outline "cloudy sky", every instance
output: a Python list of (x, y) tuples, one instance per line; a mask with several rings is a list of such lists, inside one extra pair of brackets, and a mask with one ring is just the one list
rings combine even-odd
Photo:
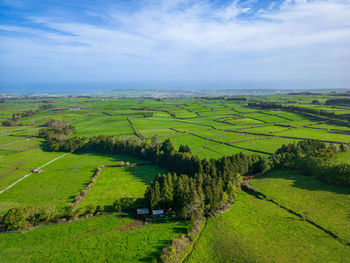
[(350, 86), (350, 0), (244, 0), (211, 0), (188, 1), (184, 0), (151, 0), (147, 1), (75, 0), (70, 1), (28, 0), (0, 0), (0, 87), (10, 87), (15, 84), (46, 83), (98, 83), (125, 83), (130, 82), (147, 83), (184, 82), (193, 83), (197, 82), (218, 83), (296, 83), (301, 89), (310, 86), (316, 87), (322, 82), (324, 86), (332, 88), (332, 85)]

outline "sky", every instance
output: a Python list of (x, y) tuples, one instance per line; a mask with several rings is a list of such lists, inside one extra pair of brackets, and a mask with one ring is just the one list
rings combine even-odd
[(0, 90), (9, 91), (21, 88), (44, 90), (50, 87), (60, 89), (89, 87), (96, 90), (109, 89), (116, 87), (152, 87), (153, 84), (158, 87), (168, 84), (174, 88), (179, 83), (203, 84), (214, 89), (225, 83), (225, 87), (235, 87), (244, 88), (246, 83), (258, 87), (332, 88), (337, 87), (350, 88), (350, 0), (222, 0), (199, 0), (195, 1), (183, 0), (124, 0), (72, 0), (68, 1), (30, 0), (0, 0)]

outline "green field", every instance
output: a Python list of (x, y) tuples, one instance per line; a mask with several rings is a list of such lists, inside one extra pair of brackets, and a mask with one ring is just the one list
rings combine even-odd
[(350, 242), (350, 219), (349, 215), (350, 201), (350, 189), (342, 187), (327, 184), (313, 178), (301, 175), (293, 171), (282, 170), (278, 171), (274, 171), (250, 181), (250, 184), (266, 195), (280, 204), (289, 208), (301, 214), (305, 217), (313, 221), (336, 234), (348, 242)]
[(0, 261), (3, 262), (151, 262), (153, 258), (157, 258), (160, 254), (161, 248), (165, 246), (180, 233), (186, 232), (186, 223), (181, 221), (177, 221), (158, 223), (143, 225), (138, 221), (115, 215), (108, 215), (104, 216), (99, 216), (71, 223), (51, 226), (46, 226), (24, 233), (0, 234)]
[[(278, 102), (286, 106), (295, 106), (334, 112), (338, 115), (350, 114), (350, 108), (324, 105), (325, 101), (334, 96), (325, 94), (312, 96), (306, 95), (279, 95), (246, 96), (247, 100), (199, 99), (121, 99), (97, 96), (89, 98), (69, 97), (48, 98), (55, 108), (78, 107), (82, 109), (56, 111), (42, 110), (31, 116), (21, 118), (16, 127), (0, 126), (0, 191), (36, 168), (43, 166), (41, 173), (34, 173), (0, 194), (0, 215), (4, 215), (9, 208), (29, 206), (50, 207), (54, 206), (61, 212), (74, 201), (76, 196), (88, 185), (97, 168), (102, 165), (114, 165), (119, 161), (139, 164), (142, 160), (131, 156), (90, 153), (70, 153), (61, 158), (65, 153), (47, 151), (44, 138), (38, 138), (38, 132), (50, 119), (64, 120), (75, 127), (75, 133), (70, 137), (83, 136), (112, 135), (117, 138), (130, 137), (149, 140), (156, 135), (161, 142), (170, 139), (176, 149), (181, 145), (188, 145), (194, 155), (208, 159), (241, 153), (249, 155), (256, 154), (267, 158), (283, 145), (307, 139), (316, 139), (341, 143), (350, 143), (350, 124), (335, 122), (326, 117), (281, 110), (268, 110), (249, 107), (247, 103), (257, 101)], [(187, 262), (349, 262), (350, 249), (321, 230), (269, 201), (258, 199), (241, 191), (234, 204), (226, 212), (208, 219), (208, 223)], [(22, 233), (0, 233), (0, 262), (152, 262), (171, 241), (181, 233), (186, 233), (187, 222), (176, 220), (145, 224), (124, 214), (108, 214), (74, 222), (41, 227)], [(350, 192), (348, 188), (329, 185), (310, 177), (304, 176), (292, 171), (281, 171), (268, 172), (265, 176), (251, 180), (250, 184), (280, 204), (293, 210), (337, 235), (343, 240), (350, 243)], [(154, 165), (138, 165), (126, 167), (108, 167), (104, 168), (79, 206), (84, 207), (89, 204), (103, 204), (108, 212), (113, 212), (113, 201), (122, 197), (143, 197), (146, 187), (158, 173), (169, 172)], [(42, 106), (42, 98), (29, 97), (12, 99), (0, 104), (0, 120), (3, 121), (14, 114)], [(350, 163), (350, 151), (338, 154), (337, 163)], [(322, 105), (312, 105), (314, 99), (319, 100)]]
[(93, 186), (86, 197), (81, 204), (83, 206), (91, 203), (102, 204), (109, 207), (113, 206), (114, 201), (122, 197), (142, 197), (146, 189), (146, 187), (149, 183), (159, 173), (163, 173), (165, 172), (155, 166), (147, 165), (141, 165), (143, 166), (127, 167), (104, 168)]
[(350, 252), (349, 248), (328, 235), (302, 220), (271, 203), (267, 201), (258, 199), (243, 192), (241, 192), (238, 196), (233, 206), (226, 212), (208, 220), (208, 223), (199, 240), (194, 251), (187, 262), (237, 262), (241, 263), (249, 262), (326, 262), (347, 262), (350, 256)]

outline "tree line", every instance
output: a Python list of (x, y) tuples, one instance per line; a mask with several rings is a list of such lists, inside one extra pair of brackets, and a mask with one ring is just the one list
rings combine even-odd
[[(350, 106), (350, 99), (348, 98), (338, 98), (334, 99), (328, 99), (325, 103), (325, 105), (339, 105)], [(349, 93), (348, 96), (350, 95)]]

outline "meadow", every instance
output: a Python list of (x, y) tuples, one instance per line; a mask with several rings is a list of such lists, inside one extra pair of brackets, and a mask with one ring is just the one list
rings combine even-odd
[[(54, 108), (68, 108), (61, 110), (42, 110), (31, 116), (21, 118), (16, 126), (0, 126), (0, 191), (26, 175), (31, 174), (0, 194), (0, 215), (4, 215), (10, 208), (27, 206), (54, 207), (61, 212), (74, 202), (76, 196), (87, 187), (97, 168), (103, 165), (113, 165), (121, 161), (137, 165), (133, 166), (103, 168), (90, 190), (78, 206), (82, 208), (89, 204), (105, 205), (107, 212), (113, 212), (113, 202), (123, 197), (142, 198), (147, 187), (158, 173), (168, 172), (154, 165), (139, 165), (141, 160), (132, 156), (91, 153), (78, 153), (48, 152), (44, 139), (39, 137), (38, 133), (50, 119), (63, 120), (75, 127), (75, 132), (71, 137), (110, 135), (120, 138), (133, 138), (137, 140), (170, 140), (176, 149), (183, 145), (188, 145), (193, 153), (201, 158), (214, 159), (239, 153), (254, 154), (267, 158), (283, 145), (304, 140), (317, 139), (336, 144), (350, 143), (350, 126), (332, 121), (323, 117), (281, 110), (268, 110), (249, 107), (249, 101), (279, 102), (284, 105), (320, 109), (342, 116), (350, 115), (350, 107), (339, 107), (324, 105), (325, 101), (333, 96), (323, 95), (291, 95), (246, 96), (247, 100), (199, 99), (124, 99), (93, 97), (89, 98), (67, 97), (48, 99)], [(240, 192), (234, 204), (225, 212), (209, 219), (195, 248), (186, 262), (347, 262), (350, 255), (349, 247), (307, 222), (268, 201)], [(0, 233), (0, 262), (76, 262), (82, 259), (88, 262), (150, 262), (155, 258), (159, 258), (161, 252), (178, 234), (186, 233), (187, 221), (167, 220), (145, 224), (129, 215), (114, 213), (63, 224), (44, 226), (22, 233)], [(314, 178), (308, 177), (289, 170), (277, 170), (251, 180), (250, 184), (277, 202), (338, 235), (342, 239), (350, 242), (349, 222), (350, 192), (348, 188), (326, 184)], [(41, 107), (43, 98), (27, 98), (7, 99), (5, 103), (0, 103), (0, 117), (2, 122), (14, 114)], [(337, 155), (337, 163), (350, 163), (350, 150)], [(312, 105), (313, 99), (318, 99), (322, 105)], [(41, 173), (30, 173), (41, 166)]]
[(186, 229), (186, 222), (182, 221), (168, 221), (143, 225), (141, 221), (136, 221), (123, 215), (110, 215), (98, 216), (87, 219), (65, 224), (46, 226), (30, 231), (23, 233), (16, 233), (0, 234), (0, 262), (81, 262), (82, 260), (86, 262), (151, 262), (153, 258), (158, 258), (161, 252), (161, 248), (166, 246), (180, 233), (184, 233)]
[(93, 203), (96, 204), (103, 205), (112, 209), (114, 201), (123, 197), (132, 197), (137, 198), (142, 197), (146, 189), (146, 187), (154, 178), (157, 174), (166, 172), (152, 165), (139, 165), (141, 166), (127, 167), (104, 168), (87, 196), (80, 205), (82, 206)]
[(308, 223), (278, 207), (270, 202), (259, 199), (244, 192), (240, 192), (234, 204), (228, 211), (213, 218), (208, 219), (208, 223), (201, 236), (194, 251), (186, 262), (237, 262), (241, 263), (260, 262), (299, 262), (303, 263), (308, 262), (347, 262), (350, 255), (350, 251), (348, 247)]

